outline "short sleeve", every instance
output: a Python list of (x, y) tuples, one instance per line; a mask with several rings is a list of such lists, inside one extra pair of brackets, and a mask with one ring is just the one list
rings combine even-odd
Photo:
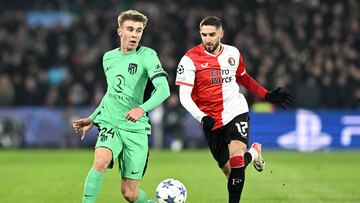
[(246, 72), (246, 64), (244, 62), (243, 56), (239, 53), (240, 54), (239, 57), (239, 63), (236, 74), (236, 77), (243, 76)]
[(166, 72), (165, 72), (157, 55), (155, 51), (154, 52), (153, 50), (144, 57), (144, 67), (146, 68), (148, 75), (151, 81), (152, 80), (158, 77), (163, 76), (167, 77), (168, 76)]
[(107, 53), (106, 52), (103, 56), (103, 60), (102, 61), (104, 72), (106, 72), (107, 68), (108, 70), (109, 62), (109, 58)]
[(177, 69), (176, 81), (176, 85), (182, 85), (193, 86), (194, 84), (196, 68), (193, 62), (189, 57), (185, 55), (181, 59)]

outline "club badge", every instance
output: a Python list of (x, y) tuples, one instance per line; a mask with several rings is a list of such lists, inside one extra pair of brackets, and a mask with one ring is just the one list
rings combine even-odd
[(236, 65), (235, 64), (235, 59), (232, 57), (231, 56), (228, 60), (228, 63), (232, 66)]

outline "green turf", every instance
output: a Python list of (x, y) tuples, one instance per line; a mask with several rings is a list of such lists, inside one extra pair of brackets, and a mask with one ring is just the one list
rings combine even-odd
[[(245, 187), (243, 194), (242, 203), (306, 203), (331, 202), (335, 203), (360, 202), (360, 152), (332, 152), (306, 153), (267, 151), (265, 155), (267, 167), (263, 173), (256, 172), (252, 166), (247, 169), (247, 175)], [(81, 203), (81, 196), (84, 179), (92, 162), (92, 150), (0, 150), (0, 203)], [(203, 151), (186, 151), (178, 153), (166, 151), (151, 151), (150, 164), (141, 186), (153, 198), (156, 186), (162, 179), (173, 177), (181, 180), (188, 189), (188, 203), (227, 203), (226, 180), (212, 159), (208, 151)], [(107, 172), (98, 202), (107, 203), (126, 202), (120, 195), (119, 184), (119, 176), (116, 169)]]

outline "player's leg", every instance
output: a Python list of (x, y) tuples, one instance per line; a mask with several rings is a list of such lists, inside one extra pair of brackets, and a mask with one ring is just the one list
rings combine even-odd
[[(245, 165), (246, 167), (249, 163), (253, 162), (254, 167), (257, 171), (262, 172), (265, 168), (265, 160), (262, 155), (262, 151), (261, 144), (256, 142), (252, 144), (250, 149), (249, 150), (245, 152), (244, 157)], [(229, 177), (231, 171), (231, 167), (229, 161), (228, 161), (222, 169), (224, 173), (227, 178)]]
[(147, 203), (147, 197), (145, 192), (139, 188), (139, 183), (143, 176), (147, 165), (148, 155), (148, 135), (146, 134), (136, 133), (120, 130), (121, 137), (125, 146), (119, 158), (119, 164), (122, 178), (121, 183), (121, 192), (123, 196), (128, 202), (141, 203)]
[[(230, 163), (228, 160), (225, 165), (222, 168), (222, 170), (224, 174), (227, 177), (225, 178), (229, 178), (231, 172), (231, 168)], [(251, 154), (248, 153), (250, 152), (245, 152), (244, 156), (245, 166), (245, 167), (250, 163), (252, 162), (252, 158)]]
[(139, 189), (139, 182), (140, 180), (129, 179), (127, 178), (122, 178), (121, 183), (121, 192), (123, 196), (128, 202), (141, 203), (145, 203), (147, 202), (147, 198), (146, 194), (143, 190)]
[(112, 127), (98, 124), (99, 132), (95, 148), (94, 157), (94, 161), (92, 166), (86, 178), (83, 195), (83, 203), (91, 203), (95, 202), (100, 190), (101, 185), (103, 181), (104, 172), (108, 167), (112, 168), (113, 160), (115, 156), (116, 158), (122, 149), (121, 139), (119, 139), (118, 134)]
[(222, 170), (224, 174), (226, 177), (227, 178), (229, 178), (231, 170), (230, 164), (229, 161), (224, 165), (226, 166), (222, 167)]
[(256, 170), (260, 172), (262, 172), (265, 168), (265, 161), (262, 155), (262, 151), (261, 144), (260, 144), (256, 142), (252, 144), (250, 149), (249, 149), (248, 153), (252, 154), (253, 160), (253, 164)]
[(230, 168), (230, 172), (228, 182), (229, 203), (238, 203), (240, 200), (245, 181), (245, 170), (247, 165), (251, 162), (252, 158), (250, 153), (246, 152), (249, 136), (249, 128), (248, 130), (249, 122), (249, 118), (246, 113), (240, 115), (236, 117), (230, 122), (225, 126), (226, 131), (225, 138), (228, 145), (228, 165)]
[(214, 159), (217, 161), (218, 165), (222, 170), (225, 176), (228, 178), (231, 170), (228, 159), (229, 159), (229, 153), (227, 144), (224, 138), (225, 132), (223, 128), (219, 128), (221, 129), (213, 130), (214, 131), (203, 130), (204, 135), (207, 141), (209, 148)]
[(246, 151), (247, 146), (243, 142), (236, 140), (234, 140), (229, 143), (228, 148), (229, 146), (229, 158), (230, 172), (227, 185), (229, 194), (229, 203), (238, 203), (240, 200), (245, 181), (245, 168), (246, 168), (244, 155)]
[(100, 190), (101, 185), (103, 181), (104, 172), (111, 161), (112, 159), (112, 151), (107, 148), (101, 147), (99, 147), (95, 149), (94, 156), (94, 161), (93, 165), (88, 173), (88, 174), (85, 181), (84, 189), (82, 202), (85, 203), (91, 203), (95, 202), (96, 199)]

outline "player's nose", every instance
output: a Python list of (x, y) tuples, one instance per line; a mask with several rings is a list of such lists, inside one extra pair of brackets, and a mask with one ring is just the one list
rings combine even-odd
[(132, 37), (130, 38), (136, 39), (138, 36), (136, 32), (131, 32), (130, 36)]
[(211, 44), (211, 39), (209, 37), (205, 37), (204, 41), (206, 45), (207, 44)]

